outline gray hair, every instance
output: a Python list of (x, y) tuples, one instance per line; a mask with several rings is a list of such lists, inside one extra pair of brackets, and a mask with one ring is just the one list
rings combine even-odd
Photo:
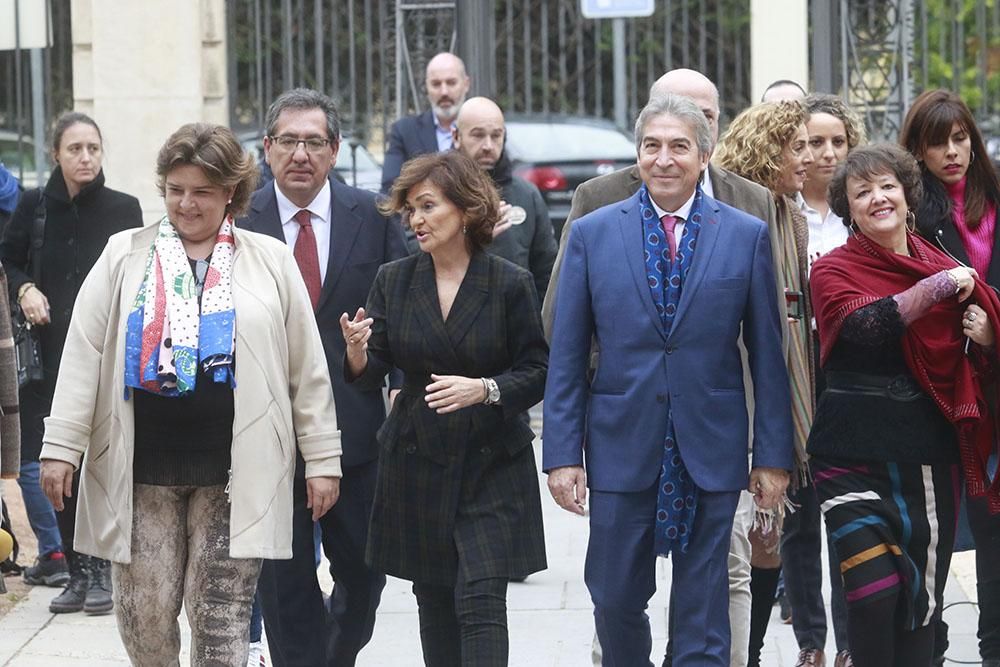
[(663, 115), (669, 115), (683, 122), (694, 131), (697, 146), (701, 155), (708, 155), (712, 149), (712, 138), (710, 128), (703, 112), (697, 104), (689, 97), (668, 93), (653, 96), (641, 111), (636, 121), (634, 131), (637, 152), (639, 151), (646, 126), (653, 118)]
[(326, 115), (327, 137), (333, 144), (340, 141), (340, 121), (336, 105), (331, 98), (315, 90), (307, 88), (295, 88), (282, 93), (269, 107), (265, 117), (265, 134), (273, 137), (280, 114), (286, 109), (303, 110), (319, 109)]

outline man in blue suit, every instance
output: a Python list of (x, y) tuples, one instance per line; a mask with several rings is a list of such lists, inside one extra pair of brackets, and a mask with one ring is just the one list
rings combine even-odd
[(385, 576), (367, 567), (364, 552), (374, 492), (378, 450), (375, 435), (386, 416), (382, 391), (361, 391), (344, 381), (343, 366), (345, 347), (338, 317), (363, 306), (380, 265), (406, 255), (402, 227), (378, 214), (373, 194), (345, 185), (331, 176), (339, 146), (339, 121), (333, 101), (314, 90), (294, 89), (279, 96), (269, 108), (266, 118), (265, 157), (276, 178), (252, 195), (250, 215), (237, 222), (238, 226), (278, 238), (292, 247), (311, 297), (326, 357), (315, 362), (328, 364), (342, 435), (344, 472), (339, 502), (319, 520), (324, 548), (335, 584), (327, 612), (316, 575), (312, 514), (304, 483), (304, 463), (300, 457), (295, 471), (292, 525), (293, 559), (264, 561), (258, 587), (272, 660), (275, 666), (353, 666), (358, 652), (371, 638)]
[(444, 52), (436, 55), (429, 61), (426, 68), (425, 85), (430, 109), (420, 114), (407, 116), (396, 121), (391, 128), (383, 165), (382, 180), (382, 192), (387, 194), (405, 162), (418, 155), (452, 149), (452, 130), (460, 108), (471, 85), (463, 61), (452, 53)]
[[(711, 133), (702, 111), (688, 97), (654, 96), (639, 115), (635, 131), (642, 188), (632, 197), (584, 216), (571, 228), (559, 282), (544, 408), (543, 464), (552, 496), (561, 507), (581, 515), (590, 488), (590, 535), (585, 576), (595, 607), (595, 621), (606, 665), (649, 665), (651, 638), (646, 606), (655, 589), (655, 556), (673, 556), (674, 666), (727, 666), (730, 659), (727, 559), (732, 524), (740, 489), (749, 488), (761, 508), (775, 508), (785, 491), (792, 462), (790, 398), (768, 234), (764, 222), (702, 194), (698, 181), (711, 149)], [(747, 470), (748, 425), (742, 363), (737, 340), (742, 331), (754, 388), (753, 469)], [(601, 351), (594, 380), (588, 382), (588, 363), (592, 336)]]

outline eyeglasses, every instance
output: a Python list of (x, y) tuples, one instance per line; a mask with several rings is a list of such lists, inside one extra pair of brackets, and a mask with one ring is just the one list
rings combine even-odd
[(303, 139), (291, 136), (283, 135), (279, 136), (269, 136), (271, 142), (282, 151), (293, 152), (301, 142), (307, 152), (311, 154), (316, 154), (321, 152), (331, 143), (329, 139), (314, 137)]

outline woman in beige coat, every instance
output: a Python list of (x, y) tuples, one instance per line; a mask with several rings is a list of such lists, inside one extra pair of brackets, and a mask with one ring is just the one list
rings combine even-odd
[(42, 447), (42, 485), (55, 506), (61, 506), (75, 468), (83, 465), (77, 516), (76, 546), (80, 551), (112, 560), (118, 628), (134, 665), (177, 665), (179, 649), (178, 615), (183, 601), (192, 630), (192, 664), (245, 665), (250, 611), (261, 559), (291, 557), (292, 480), (297, 449), (304, 457), (310, 506), (316, 519), (335, 503), (339, 494), (340, 442), (329, 377), (307, 290), (291, 253), (283, 243), (232, 226), (247, 206), (257, 177), (256, 167), (229, 129), (202, 123), (182, 126), (160, 149), (156, 171), (168, 214), (157, 225), (114, 235), (86, 280), (76, 302)]

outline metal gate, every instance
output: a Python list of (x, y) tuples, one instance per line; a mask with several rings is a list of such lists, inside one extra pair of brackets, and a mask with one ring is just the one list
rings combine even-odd
[[(230, 29), (230, 93), (233, 126), (259, 128), (268, 102), (283, 89), (298, 85), (312, 86), (334, 96), (351, 131), (378, 145), (395, 117), (424, 107), (423, 69), (434, 53), (454, 47), (455, 3), (428, 0), (229, 0), (227, 4)], [(507, 111), (559, 113), (612, 117), (611, 21), (583, 19), (578, 0), (495, 0), (497, 99)], [(653, 81), (667, 69), (684, 66), (702, 70), (718, 84), (725, 113), (733, 114), (749, 102), (749, 0), (662, 0), (651, 17), (626, 21), (628, 113), (635, 117)]]

